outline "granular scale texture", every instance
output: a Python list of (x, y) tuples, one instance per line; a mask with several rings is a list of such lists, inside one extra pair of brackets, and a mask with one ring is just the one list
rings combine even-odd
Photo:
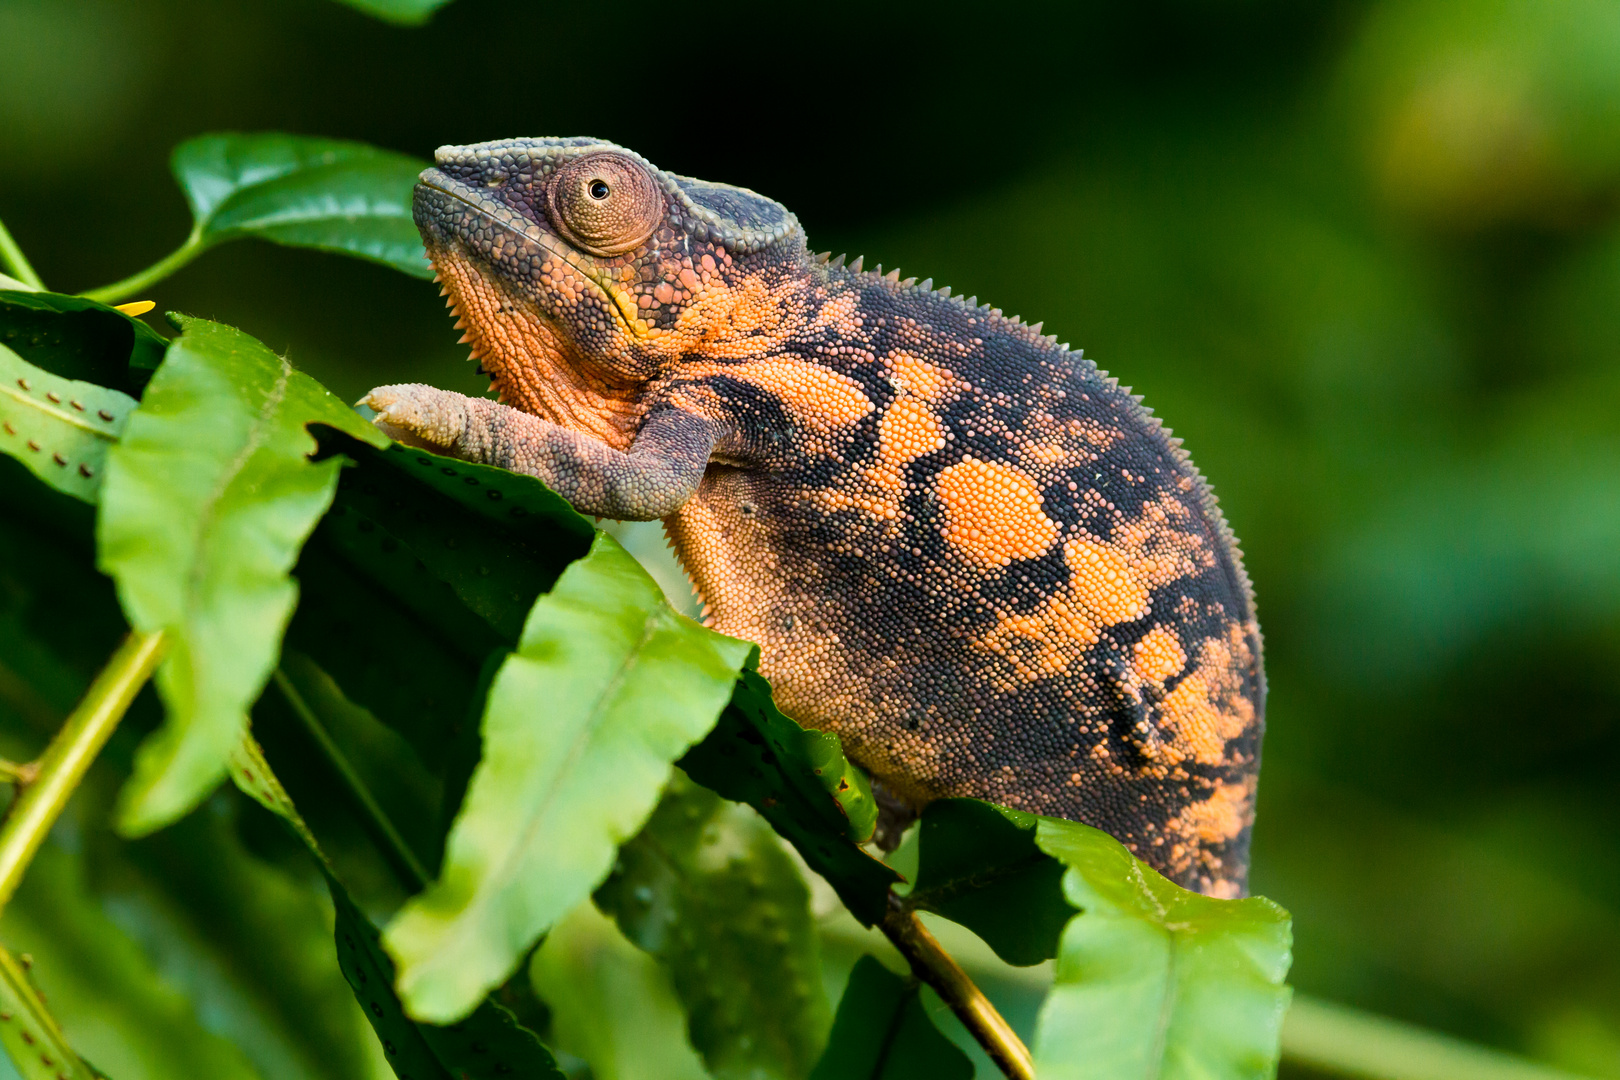
[(1259, 630), (1239, 552), (1205, 483), (1171, 434), (1131, 394), (1080, 354), (1001, 312), (916, 281), (809, 254), (799, 223), (785, 208), (750, 191), (666, 174), (623, 148), (590, 139), (530, 139), (442, 148), (416, 190), (415, 217), (468, 344), (500, 395), (499, 404), (416, 385), (378, 388), (367, 398), (387, 430), (445, 451), (538, 475), (583, 512), (622, 519), (661, 519), (717, 630), (757, 642), (781, 708), (804, 724), (837, 732), (850, 755), (905, 801), (966, 795), (1100, 826), (1180, 884), (1221, 897), (1243, 893), (1265, 701)]

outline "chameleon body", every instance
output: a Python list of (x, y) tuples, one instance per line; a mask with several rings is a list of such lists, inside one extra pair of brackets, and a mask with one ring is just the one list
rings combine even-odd
[(1032, 327), (944, 290), (810, 254), (797, 219), (779, 204), (746, 190), (673, 175), (612, 144), (587, 139), (528, 139), (441, 148), (415, 191), (415, 220), (474, 356), (493, 380), (500, 402), (410, 384), (376, 389), (366, 399), (389, 432), (453, 454), (537, 475), (585, 513), (630, 521), (660, 518), (716, 629), (757, 643), (780, 706), (803, 724), (836, 731), (851, 756), (907, 804), (960, 795), (1097, 825), (1181, 885), (1224, 897), (1243, 893), (1263, 719), (1261, 640), (1240, 555), (1205, 483), (1169, 431), (1097, 365)]

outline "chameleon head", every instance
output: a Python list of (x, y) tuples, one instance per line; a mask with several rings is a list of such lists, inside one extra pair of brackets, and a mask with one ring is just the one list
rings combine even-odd
[(626, 399), (688, 353), (724, 351), (726, 339), (758, 333), (758, 312), (737, 319), (747, 278), (771, 278), (773, 269), (795, 268), (807, 257), (799, 221), (781, 205), (745, 189), (693, 180), (661, 171), (630, 150), (588, 138), (541, 138), (441, 147), (415, 189), (414, 216), (429, 255), (467, 332), (467, 340), (506, 401), (568, 426), (571, 412), (564, 399), (582, 393), (605, 396), (576, 404), (599, 410), (605, 399)]

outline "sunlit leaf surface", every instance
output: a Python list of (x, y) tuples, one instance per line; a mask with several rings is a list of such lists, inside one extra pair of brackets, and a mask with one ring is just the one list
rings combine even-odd
[(1265, 897), (1223, 901), (1186, 891), (1157, 874), (1105, 833), (1077, 823), (1042, 817), (1035, 833), (1038, 846), (1068, 868), (1063, 882), (1068, 901), (1081, 910), (1063, 931), (1054, 988), (1041, 1012), (1033, 1054), (1041, 1080), (1261, 1080), (1275, 1073), (1281, 1025), (1290, 997), (1284, 980), (1290, 960), (1291, 928), (1288, 913)]
[(385, 932), (385, 943), (401, 968), (399, 987), (412, 1015), (436, 1022), (454, 1022), (507, 976), (550, 924), (590, 894), (609, 872), (615, 849), (642, 826), (670, 775), (671, 763), (712, 727), (750, 650), (747, 644), (715, 634), (672, 612), (648, 574), (604, 533), (585, 558), (573, 564), (532, 610), (517, 650), (503, 665), (490, 691), (483, 722), (483, 755), (450, 835), (440, 880), (406, 906)]
[(12, 350), (0, 344), (0, 450), (24, 463), (35, 475), (58, 490), (90, 503), (95, 501), (101, 486), (108, 452), (116, 442), (136, 402), (126, 394), (91, 383), (65, 379), (29, 363)]
[(246, 711), (269, 677), (297, 591), (288, 573), (301, 546), (332, 498), (341, 460), (310, 461), (315, 442), (305, 425), (321, 422), (378, 444), (387, 440), (324, 389), (245, 333), (217, 324), (189, 318), (109, 457), (98, 522), (99, 563), (116, 580), (125, 614), (136, 628), (169, 632), (170, 650), (155, 679), (169, 713), (166, 725), (143, 746), (120, 809), (120, 828), (140, 834), (168, 823), (192, 806), (225, 775), (226, 761), (247, 723)]

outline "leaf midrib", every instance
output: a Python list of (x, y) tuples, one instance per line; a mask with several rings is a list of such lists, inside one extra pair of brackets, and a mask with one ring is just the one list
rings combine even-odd
[[(486, 885), (475, 892), (473, 899), (455, 920), (462, 930), (453, 937), (463, 940), (472, 935), (475, 921), (470, 916), (486, 908), (509, 887), (524, 861), (523, 854), (528, 851), (542, 821), (546, 820), (563, 783), (553, 783), (521, 834), (518, 842), (509, 849), (513, 854), (502, 861), (500, 868), (486, 878)], [(594, 699), (586, 720), (572, 740), (557, 777), (565, 776), (585, 752), (600, 724), (606, 703), (629, 678), (629, 674), (642, 660), (646, 646), (658, 630), (663, 612), (655, 609), (645, 617), (641, 636)]]
[(72, 413), (54, 406), (46, 402), (41, 402), (30, 394), (21, 391), (8, 384), (0, 384), (0, 391), (43, 414), (50, 416), (61, 422), (105, 439), (110, 442), (116, 442), (118, 438), (117, 433), (96, 427)]
[(284, 358), (278, 357), (280, 368), (276, 383), (255, 416), (244, 444), (225, 469), (204, 502), (194, 531), (193, 558), (187, 577), (183, 610), (188, 623), (202, 601), (203, 581), (209, 561), (203, 554), (208, 546), (208, 540), (224, 494), (240, 475), (247, 462), (264, 444), (270, 420), (279, 410), (284, 400), (291, 373), (291, 364)]
[(1151, 1056), (1149, 1060), (1150, 1071), (1144, 1074), (1144, 1080), (1157, 1080), (1163, 1076), (1169, 1029), (1173, 1021), (1174, 1008), (1179, 998), (1179, 978), (1180, 936), (1167, 922), (1168, 911), (1153, 892), (1142, 871), (1141, 864), (1132, 862), (1132, 876), (1136, 885), (1150, 900), (1154, 907), (1155, 922), (1169, 940), (1165, 967), (1166, 986), (1161, 998)]

